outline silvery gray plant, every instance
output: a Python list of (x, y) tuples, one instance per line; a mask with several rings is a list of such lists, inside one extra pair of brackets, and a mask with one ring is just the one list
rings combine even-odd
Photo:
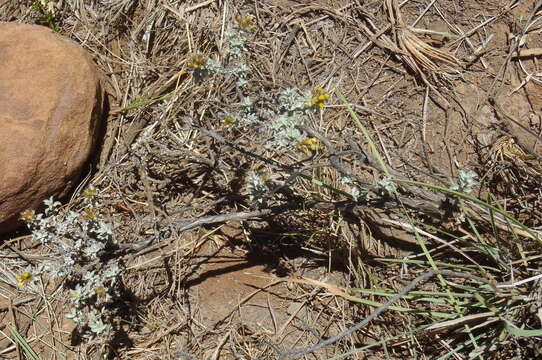
[(50, 259), (39, 264), (33, 271), (33, 278), (37, 275), (53, 278), (63, 277), (62, 287), (70, 293), (69, 301), (72, 308), (66, 317), (72, 319), (79, 327), (80, 332), (91, 337), (98, 335), (108, 336), (112, 334), (112, 315), (111, 305), (113, 300), (118, 294), (119, 285), (123, 267), (114, 257), (110, 256), (116, 247), (114, 237), (113, 226), (101, 217), (95, 200), (96, 190), (90, 187), (83, 193), (84, 207), (81, 212), (72, 211), (62, 212), (60, 203), (51, 198), (44, 201), (46, 207), (43, 214), (36, 214), (27, 211), (22, 214), (22, 218), (26, 221), (34, 239), (51, 249)]
[(474, 187), (480, 183), (477, 180), (478, 174), (472, 170), (465, 171), (463, 170), (459, 170), (459, 180), (458, 184), (454, 184), (449, 188), (452, 190), (469, 194), (473, 191)]

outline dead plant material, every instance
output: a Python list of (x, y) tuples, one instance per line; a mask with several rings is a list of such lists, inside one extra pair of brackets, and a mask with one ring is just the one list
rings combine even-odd
[(531, 49), (523, 49), (518, 51), (514, 54), (512, 55), (512, 59), (522, 58), (533, 57), (537, 57), (542, 56), (542, 48), (533, 48)]
[[(461, 62), (453, 55), (447, 51), (433, 47), (416, 35), (419, 30), (405, 24), (400, 9), (395, 0), (386, 0), (386, 5), (388, 12), (388, 17), (394, 28), (396, 37), (397, 45), (403, 52), (402, 58), (411, 69), (421, 78), (426, 82), (426, 74), (439, 74), (450, 75), (459, 73), (458, 68), (462, 67)], [(427, 29), (420, 32), (427, 32)]]
[(542, 175), (542, 164), (539, 159), (529, 152), (516, 140), (510, 136), (504, 135), (497, 139), (492, 146), (488, 154), (488, 162), (491, 170), (487, 173), (487, 178), (491, 185), (492, 192), (499, 193), (509, 198), (501, 204), (506, 208), (525, 224), (532, 226), (537, 226), (541, 223), (538, 217), (540, 214), (540, 199), (539, 186)]
[(493, 161), (500, 162), (509, 162), (521, 166), (530, 174), (536, 176), (542, 176), (542, 166), (534, 156), (524, 151), (521, 147), (512, 137), (506, 136), (502, 136), (496, 140), (491, 149), (490, 157)]

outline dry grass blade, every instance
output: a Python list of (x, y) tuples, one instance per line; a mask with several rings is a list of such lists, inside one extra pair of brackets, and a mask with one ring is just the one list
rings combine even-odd
[(398, 47), (411, 58), (406, 61), (420, 77), (425, 78), (423, 71), (431, 73), (442, 73), (447, 74), (458, 73), (457, 68), (462, 66), (460, 61), (452, 54), (444, 50), (433, 47), (421, 39), (415, 34), (416, 30), (410, 27), (405, 25), (402, 16), (395, 0), (387, 0), (388, 15), (390, 20), (395, 27), (397, 37)]
[(427, 331), (432, 330), (443, 330), (448, 329), (459, 326), (463, 324), (468, 323), (482, 319), (485, 319), (491, 317), (495, 317), (496, 313), (491, 311), (487, 312), (476, 314), (466, 316), (456, 319), (444, 321), (436, 324), (432, 325), (426, 329)]
[(435, 61), (448, 65), (452, 67), (461, 66), (460, 61), (451, 54), (447, 52), (432, 46), (417, 37), (413, 31), (407, 27), (402, 30), (402, 40), (406, 45), (408, 44), (407, 50), (414, 49), (414, 51), (410, 53), (423, 64), (426, 65), (426, 62), (428, 68), (434, 71), (442, 71), (442, 68), (435, 63)]

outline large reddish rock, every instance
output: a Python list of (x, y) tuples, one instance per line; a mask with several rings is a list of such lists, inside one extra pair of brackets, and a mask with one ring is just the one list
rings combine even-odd
[(29, 209), (38, 209), (49, 196), (61, 197), (69, 193), (78, 182), (84, 167), (96, 145), (103, 108), (103, 93), (100, 86), (100, 78), (90, 56), (76, 43), (42, 26), (0, 22), (0, 233), (7, 233), (21, 224), (18, 220), (20, 212)]

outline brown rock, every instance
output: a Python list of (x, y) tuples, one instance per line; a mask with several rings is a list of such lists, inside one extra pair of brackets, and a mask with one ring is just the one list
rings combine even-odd
[(96, 145), (103, 108), (103, 93), (100, 86), (99, 75), (89, 55), (77, 44), (41, 26), (0, 22), (0, 110), (0, 233), (10, 232), (21, 223), (17, 220), (21, 211), (39, 208), (45, 199), (51, 196), (56, 198), (64, 196), (77, 184), (84, 166)]

